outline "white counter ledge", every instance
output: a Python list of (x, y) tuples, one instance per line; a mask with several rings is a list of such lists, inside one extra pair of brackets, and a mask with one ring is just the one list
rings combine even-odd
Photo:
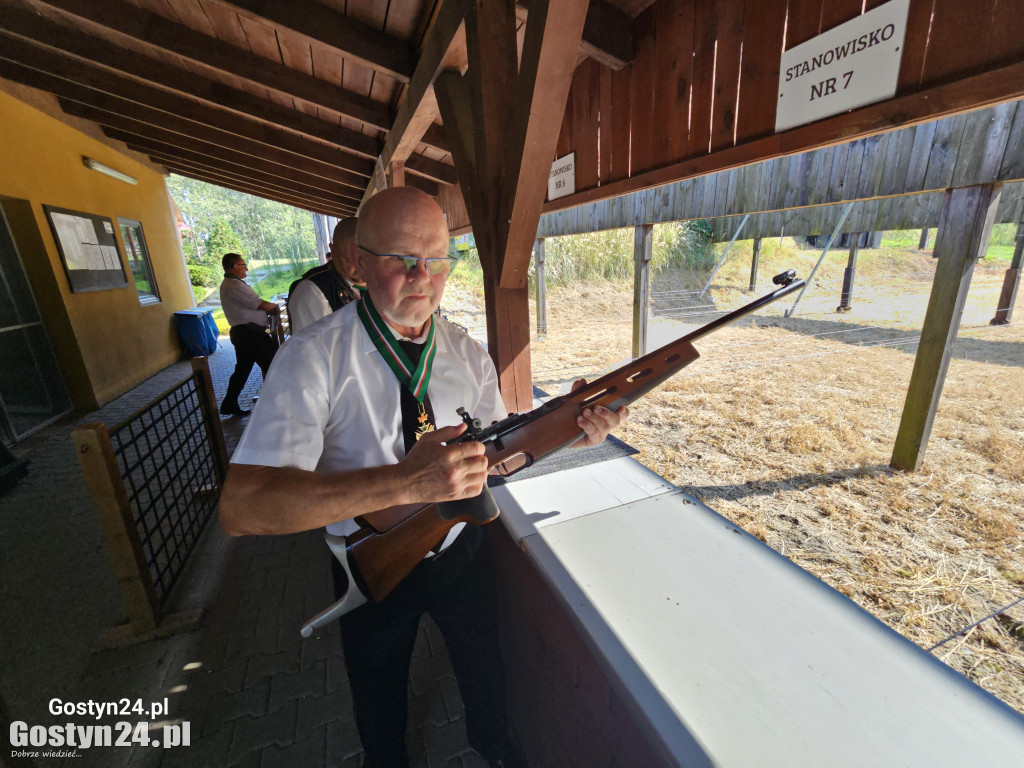
[(495, 489), (505, 527), (529, 557), (603, 668), (610, 685), (625, 692), (660, 742), (656, 751), (681, 765), (732, 768), (791, 766), (1008, 766), (1024, 766), (1024, 717), (753, 537), (627, 457), (512, 483)]

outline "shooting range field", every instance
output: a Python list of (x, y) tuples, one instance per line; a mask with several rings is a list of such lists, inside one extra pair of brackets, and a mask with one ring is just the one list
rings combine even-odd
[[(783, 317), (792, 300), (783, 300), (748, 321), (716, 333), (696, 345), (703, 357), (637, 404), (620, 436), (640, 451), (635, 458), (841, 592), (925, 649), (1024, 595), (1024, 329), (1020, 320), (1007, 326), (991, 327), (1007, 261), (981, 261), (976, 267), (924, 464), (915, 475), (888, 468), (936, 266), (930, 251), (884, 246), (873, 250), (862, 249), (851, 313), (836, 314), (847, 252), (842, 248), (826, 259), (794, 318)], [(580, 375), (591, 379), (630, 357), (632, 278), (548, 287), (548, 335), (530, 342), (535, 384), (552, 395)], [(738, 244), (705, 297), (697, 296), (709, 273), (676, 271), (651, 274), (650, 350), (747, 301), (751, 242)], [(934, 650), (937, 657), (1024, 713), (1024, 602)], [(772, 275), (790, 266), (806, 277), (821, 250), (800, 247), (790, 238), (764, 240), (757, 295), (768, 292)], [(483, 322), (483, 301), (456, 284), (443, 303), (447, 314), (472, 330)], [(1017, 296), (1017, 318), (1022, 318), (1024, 300)], [(743, 630), (744, 616), (736, 615), (737, 632)]]

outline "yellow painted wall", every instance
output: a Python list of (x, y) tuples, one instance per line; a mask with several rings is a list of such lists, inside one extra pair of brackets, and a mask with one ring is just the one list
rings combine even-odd
[[(0, 90), (0, 195), (28, 202), (3, 204), (76, 409), (88, 409), (104, 404), (178, 359), (180, 354), (172, 313), (194, 305), (164, 179), (159, 172)], [(141, 221), (161, 302), (143, 306), (139, 302), (118, 231), (121, 258), (129, 278), (127, 287), (72, 294), (54, 239), (43, 209), (43, 204), (109, 217), (117, 224), (117, 218)], [(138, 178), (136, 187), (108, 177), (83, 166), (83, 154)]]

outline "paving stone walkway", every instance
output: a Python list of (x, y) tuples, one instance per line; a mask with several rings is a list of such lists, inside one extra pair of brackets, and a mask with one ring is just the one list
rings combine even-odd
[[(30, 458), (29, 475), (0, 500), (0, 602), (4, 618), (0, 644), (0, 692), (12, 719), (36, 725), (97, 723), (88, 717), (51, 715), (47, 705), (54, 697), (66, 702), (140, 700), (170, 703), (168, 723), (189, 723), (190, 747), (92, 747), (69, 759), (36, 758), (33, 765), (77, 768), (135, 766), (167, 768), (359, 766), (361, 756), (336, 623), (308, 641), (299, 637), (298, 625), (331, 602), (329, 555), (318, 532), (276, 537), (229, 538), (211, 520), (166, 607), (169, 613), (203, 607), (204, 617), (197, 631), (117, 649), (100, 649), (98, 633), (125, 621), (121, 598), (107, 559), (104, 544), (69, 435), (77, 424), (100, 421), (113, 425), (189, 375), (189, 364), (181, 361), (96, 412), (49, 427), (16, 447), (16, 454)], [(444, 643), (434, 623), (425, 618), (416, 644), (410, 679), (410, 721), (407, 740), (414, 767), (480, 768), (487, 765), (466, 744), (462, 705)], [(233, 348), (224, 336), (209, 363), (216, 393), (222, 396), (234, 363)], [(229, 454), (237, 443), (247, 419), (223, 419)], [(239, 402), (245, 407), (262, 382), (255, 368)], [(103, 718), (100, 724), (141, 718), (132, 716)]]

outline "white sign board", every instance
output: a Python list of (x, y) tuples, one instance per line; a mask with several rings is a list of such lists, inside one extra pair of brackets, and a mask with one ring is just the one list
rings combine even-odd
[(548, 201), (552, 200), (575, 193), (575, 153), (573, 152), (555, 161), (552, 166), (548, 184)]
[(890, 98), (895, 94), (907, 23), (909, 0), (892, 0), (783, 53), (781, 60), (775, 131), (781, 131), (868, 104)]

